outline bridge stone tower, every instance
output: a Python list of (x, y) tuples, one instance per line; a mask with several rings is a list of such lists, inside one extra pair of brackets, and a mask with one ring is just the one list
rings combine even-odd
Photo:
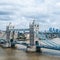
[(7, 26), (6, 29), (6, 39), (8, 43), (10, 39), (10, 33), (9, 26)]
[(38, 41), (38, 35), (39, 27), (39, 23), (38, 25), (34, 19), (33, 21), (30, 25), (29, 28), (30, 26), (30, 45), (33, 46), (34, 46), (36, 41)]
[[(14, 38), (14, 27), (13, 25), (12, 27), (10, 22), (8, 26), (6, 26), (6, 35), (7, 45), (6, 43), (7, 47), (11, 47), (11, 43), (10, 39), (15, 39)], [(13, 31), (10, 30), (13, 29)], [(12, 38), (10, 37), (12, 36)], [(12, 34), (12, 35), (11, 35), (11, 34)]]

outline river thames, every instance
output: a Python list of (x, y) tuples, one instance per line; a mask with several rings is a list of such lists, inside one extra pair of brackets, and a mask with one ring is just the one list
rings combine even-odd
[[(44, 52), (41, 54), (40, 53), (32, 53), (30, 52), (29, 53), (25, 51), (19, 50), (18, 49), (12, 49), (12, 48), (2, 48), (0, 47), (0, 60), (60, 60), (60, 56), (51, 55), (49, 52), (48, 53), (46, 53), (46, 50), (45, 53)], [(52, 53), (54, 53), (52, 52)], [(57, 54), (55, 53), (55, 54)], [(49, 53), (49, 54), (48, 53)], [(59, 54), (60, 54), (60, 53)], [(50, 55), (49, 55), (50, 54)]]

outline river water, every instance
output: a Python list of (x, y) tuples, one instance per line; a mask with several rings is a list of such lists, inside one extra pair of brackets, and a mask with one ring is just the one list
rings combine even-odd
[[(9, 48), (1, 48), (0, 46), (0, 60), (60, 60), (60, 56), (50, 55), (52, 54), (49, 55), (48, 53), (50, 52), (47, 52), (47, 50), (44, 50), (42, 54), (38, 53), (33, 53), (29, 52), (29, 53), (24, 51), (15, 49)], [(48, 50), (48, 51), (49, 51), (50, 50)], [(53, 52), (52, 51), (52, 53), (53, 53)], [(56, 54), (56, 53), (55, 52), (55, 54)], [(59, 52), (59, 54), (60, 54), (60, 53)]]
[[(42, 48), (41, 51), (42, 49), (42, 53), (35, 53), (27, 52), (23, 50), (16, 49), (8, 48), (4, 48), (0, 47), (0, 60), (60, 60), (60, 51), (57, 50), (45, 49)], [(54, 41), (58, 44), (60, 44), (60, 39), (55, 39), (52, 41)]]

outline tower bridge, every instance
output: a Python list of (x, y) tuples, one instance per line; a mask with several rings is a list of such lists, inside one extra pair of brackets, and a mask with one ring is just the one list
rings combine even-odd
[[(23, 31), (24, 33), (27, 32), (30, 36), (30, 41), (29, 39), (30, 43), (29, 45), (32, 46), (36, 46), (36, 51), (40, 51), (42, 49), (40, 48), (44, 48), (51, 49), (60, 50), (60, 45), (59, 45), (52, 41), (48, 40), (45, 38), (45, 40), (39, 40), (39, 37), (43, 36), (42, 35), (40, 36), (37, 35), (41, 34), (46, 35), (44, 34), (48, 35), (52, 35), (50, 36), (55, 35), (56, 35), (60, 34), (60, 33), (56, 33), (52, 32), (54, 33), (46, 32), (42, 32), (44, 33), (39, 32), (39, 24), (36, 24), (34, 20), (29, 26), (29, 28), (25, 29), (14, 29), (14, 26), (11, 30), (9, 25), (8, 27), (7, 25), (6, 30), (6, 41), (7, 39), (9, 46), (11, 44), (10, 41), (10, 34), (12, 31), (12, 38), (14, 41), (14, 35), (16, 30), (16, 32)], [(40, 43), (41, 41), (43, 44), (43, 45)], [(43, 37), (44, 39), (44, 36)], [(45, 35), (45, 37), (46, 37), (46, 36)], [(28, 44), (27, 43), (27, 45), (28, 45)]]

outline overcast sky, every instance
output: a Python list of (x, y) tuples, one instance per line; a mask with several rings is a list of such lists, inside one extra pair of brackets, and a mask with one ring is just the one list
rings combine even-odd
[(45, 30), (43, 29), (48, 29), (50, 27), (60, 28), (60, 0), (1, 0), (0, 3), (0, 29), (5, 29), (6, 25), (8, 25), (9, 22), (13, 22), (12, 23), (15, 27), (16, 28), (28, 28), (30, 21), (33, 21), (31, 20), (35, 19), (39, 22), (41, 31), (42, 29)]

